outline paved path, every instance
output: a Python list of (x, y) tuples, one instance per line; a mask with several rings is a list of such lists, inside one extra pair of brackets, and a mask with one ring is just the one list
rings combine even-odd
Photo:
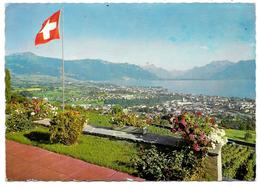
[(120, 172), (107, 168), (88, 163), (83, 161), (66, 156), (58, 154), (39, 148), (32, 146), (22, 144), (12, 141), (6, 140), (6, 173), (8, 181), (23, 181), (27, 180), (50, 181), (70, 181), (74, 180), (79, 181), (144, 181), (144, 180), (130, 175), (125, 173)]
[(88, 125), (84, 127), (83, 132), (83, 133), (100, 136), (105, 136), (117, 138), (117, 139), (130, 140), (137, 142), (149, 143), (156, 144), (173, 146), (177, 144), (177, 143), (181, 141), (181, 140), (182, 139), (169, 136), (163, 136), (149, 133), (142, 135), (144, 134), (139, 134), (129, 133), (121, 131), (111, 130), (113, 129), (107, 129), (100, 127), (96, 127)]

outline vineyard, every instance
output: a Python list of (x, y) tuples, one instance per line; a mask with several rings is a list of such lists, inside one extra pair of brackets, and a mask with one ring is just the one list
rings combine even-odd
[(228, 180), (239, 180), (250, 181), (255, 180), (256, 162), (256, 154), (254, 149), (250, 147), (246, 147), (237, 145), (227, 144), (229, 145), (225, 145), (222, 149), (222, 159), (223, 177)]

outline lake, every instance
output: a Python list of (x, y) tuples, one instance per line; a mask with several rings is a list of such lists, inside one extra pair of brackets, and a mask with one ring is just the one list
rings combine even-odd
[(154, 86), (159, 86), (167, 89), (170, 91), (178, 93), (182, 93), (199, 95), (199, 94), (211, 96), (237, 97), (242, 98), (248, 98), (255, 99), (256, 94), (255, 89), (255, 80), (157, 80), (153, 81), (139, 80), (130, 80), (128, 81), (111, 81), (110, 83), (119, 85), (132, 86), (143, 86), (147, 87)]

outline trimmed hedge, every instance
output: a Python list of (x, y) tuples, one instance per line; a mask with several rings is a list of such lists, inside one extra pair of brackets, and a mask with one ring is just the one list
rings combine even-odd
[(74, 111), (65, 111), (67, 112), (62, 112), (57, 114), (50, 122), (51, 125), (50, 130), (51, 135), (50, 136), (50, 141), (53, 143), (61, 143), (66, 145), (70, 145), (74, 144), (78, 141), (80, 136), (82, 132), (85, 121), (84, 117), (78, 112)]

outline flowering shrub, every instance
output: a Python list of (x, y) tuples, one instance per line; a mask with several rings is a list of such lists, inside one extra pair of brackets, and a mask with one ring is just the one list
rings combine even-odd
[(44, 99), (39, 99), (33, 98), (31, 102), (29, 103), (27, 103), (28, 110), (30, 111), (30, 116), (31, 114), (32, 118), (37, 119), (47, 118), (51, 118), (56, 115), (57, 115), (57, 112), (58, 108), (50, 104), (46, 98)]
[(175, 133), (179, 133), (188, 144), (194, 151), (199, 153), (206, 154), (209, 149), (215, 149), (217, 143), (222, 145), (226, 144), (227, 140), (225, 136), (225, 131), (221, 129), (218, 128), (218, 126), (213, 118), (203, 117), (201, 113), (197, 113), (196, 115), (187, 113), (185, 113), (175, 118), (172, 118), (171, 121), (173, 125), (172, 132)]
[(50, 141), (53, 143), (61, 143), (66, 145), (70, 145), (75, 143), (78, 141), (83, 129), (84, 124), (86, 121), (82, 115), (81, 116), (79, 112), (73, 111), (65, 111), (67, 112), (62, 112), (57, 114), (50, 122), (51, 126), (50, 127), (51, 136), (50, 134)]
[(208, 137), (211, 141), (212, 150), (213, 148), (214, 150), (217, 144), (218, 144), (222, 146), (226, 144), (227, 142), (227, 138), (225, 136), (225, 131), (223, 129), (213, 128), (211, 129), (213, 130), (209, 133)]
[(23, 107), (23, 104), (17, 103), (13, 103), (8, 105), (8, 109), (9, 111), (8, 116), (6, 119), (6, 132), (15, 132), (19, 131), (26, 130), (33, 128), (34, 126), (31, 119), (29, 114), (27, 110)]

